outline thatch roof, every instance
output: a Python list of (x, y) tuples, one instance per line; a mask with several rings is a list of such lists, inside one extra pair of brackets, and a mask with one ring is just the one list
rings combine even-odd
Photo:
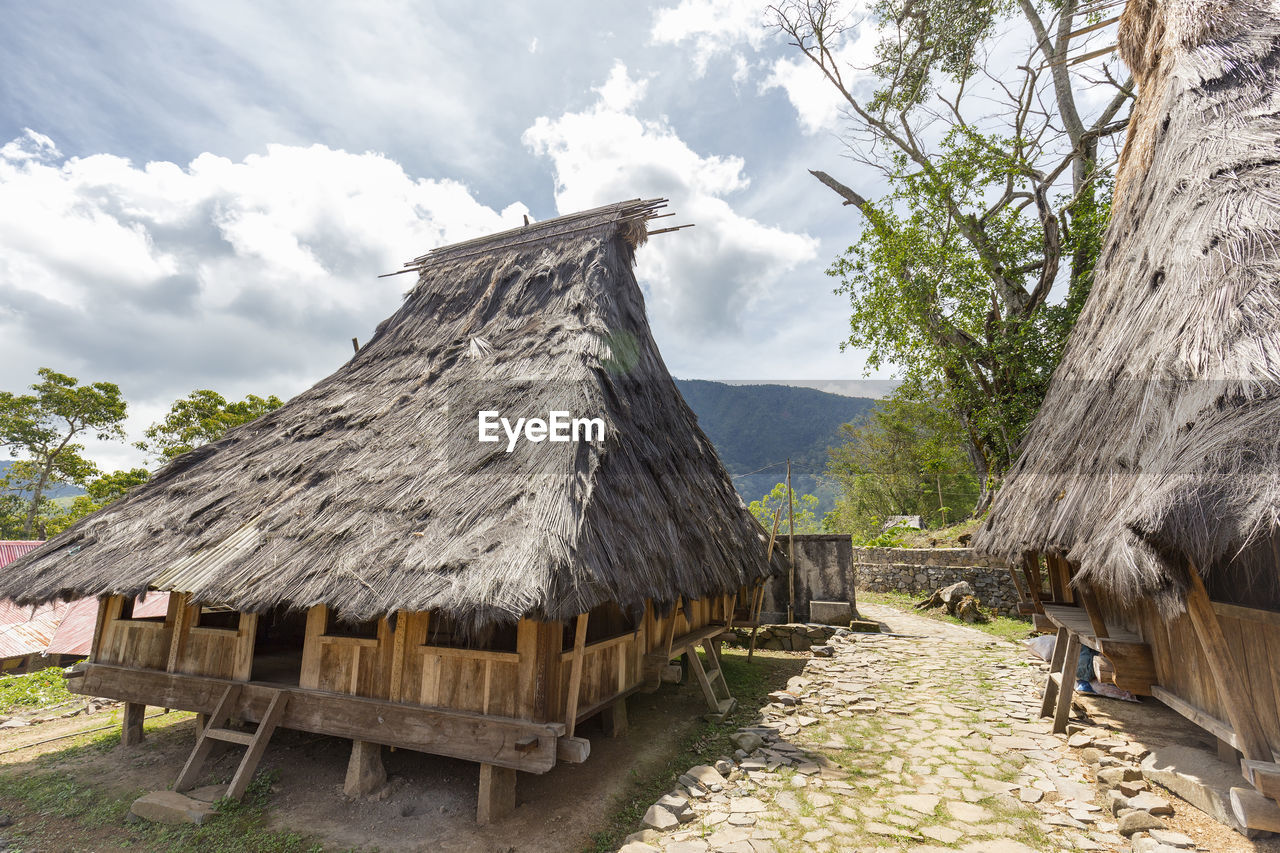
[(1235, 0), (1214, 3), (1129, 0), (1120, 35), (1122, 53), (1141, 85), (1118, 177), (1117, 198), (1093, 288), (1021, 453), (973, 543), (978, 549), (1014, 560), (1027, 550), (1065, 554), (1083, 569), (1078, 580), (1122, 597), (1151, 596), (1175, 610), (1185, 587), (1187, 558), (1213, 576), (1275, 592), (1280, 556), (1274, 549), (1280, 524), (1280, 25), (1274, 4)]
[[(147, 483), (9, 566), (0, 593), (25, 601), (159, 589), (181, 591), (248, 611), (326, 603), (355, 620), (407, 609), (446, 612), (465, 630), (521, 618), (562, 619), (611, 600), (635, 612), (648, 598), (660, 603), (725, 593), (768, 573), (762, 536), (662, 362), (646, 320), (643, 297), (631, 270), (635, 251), (660, 200), (621, 203), (437, 250), (410, 263), (421, 275), (404, 302), (348, 364), (277, 410), (173, 461)], [(605, 442), (508, 443), (479, 443), (476, 414), (493, 409), (513, 421), (559, 410), (606, 421)]]

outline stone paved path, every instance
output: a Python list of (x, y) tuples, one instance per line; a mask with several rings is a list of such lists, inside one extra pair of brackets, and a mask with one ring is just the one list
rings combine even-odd
[(634, 836), (621, 850), (631, 853), (661, 849), (673, 853), (758, 853), (762, 851), (897, 851), (923, 853), (958, 850), (986, 853), (1130, 849), (1114, 817), (1095, 803), (1096, 793), (1078, 756), (1038, 718), (1037, 688), (1044, 676), (1021, 647), (977, 631), (869, 604), (859, 609), (903, 636), (855, 635), (833, 641), (834, 656), (814, 659), (762, 710), (757, 726), (735, 735), (740, 751), (711, 767), (694, 768), (647, 816), (651, 828)]

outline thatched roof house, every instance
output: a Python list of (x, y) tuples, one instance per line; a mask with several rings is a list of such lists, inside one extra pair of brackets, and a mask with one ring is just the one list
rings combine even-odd
[[(422, 275), (400, 308), (350, 362), (281, 408), (166, 466), (153, 479), (13, 564), (0, 582), (0, 595), (28, 601), (172, 589), (255, 613), (286, 605), (330, 604), (357, 620), (405, 610), (437, 610), (468, 626), (572, 617), (608, 600), (633, 609), (718, 593), (765, 576), (765, 556), (758, 530), (663, 364), (646, 321), (643, 297), (630, 268), (656, 201), (617, 204), (434, 251), (415, 262)], [(605, 421), (604, 442), (517, 443), (477, 441), (477, 413), (493, 409), (513, 421), (560, 410)]]
[[(171, 462), (147, 483), (9, 566), (0, 593), (27, 602), (92, 595), (101, 598), (90, 664), (72, 690), (126, 700), (125, 743), (141, 738), (141, 711), (148, 703), (209, 714), (177, 789), (193, 786), (213, 739), (250, 746), (229, 791), (239, 797), (276, 725), (356, 740), (346, 789), (359, 794), (380, 783), (379, 743), (481, 762), (478, 818), (487, 822), (515, 805), (515, 770), (544, 773), (561, 761), (584, 761), (590, 743), (573, 735), (577, 722), (603, 712), (610, 731), (622, 730), (627, 694), (674, 676), (668, 661), (703, 643), (711, 676), (691, 654), (706, 700), (719, 712), (733, 706), (718, 676), (717, 638), (770, 573), (764, 533), (747, 510), (660, 359), (631, 266), (661, 199), (615, 204), (432, 251), (406, 265), (420, 276), (400, 307), (350, 362), (279, 409)], [(171, 593), (164, 617), (146, 617), (141, 596), (154, 589)], [(222, 726), (232, 717), (260, 723), (252, 739)], [(523, 419), (544, 421), (542, 428), (512, 426)]]
[(1093, 618), (1082, 623), (1103, 638), (1120, 623), (1138, 632), (1154, 653), (1154, 672), (1143, 680), (1154, 694), (1201, 722), (1250, 758), (1271, 760), (1270, 748), (1280, 748), (1280, 717), (1275, 706), (1280, 677), (1269, 664), (1280, 650), (1275, 611), (1280, 610), (1280, 21), (1275, 4), (1236, 0), (1218, 3), (1130, 0), (1121, 19), (1120, 48), (1138, 83), (1138, 94), (1118, 175), (1112, 218), (1090, 295), (1027, 439), (973, 544), (977, 549), (1035, 567), (1040, 553), (1063, 571), (1053, 592), (1058, 604), (1083, 596)]
[(1223, 583), (1280, 608), (1274, 546), (1280, 526), (1280, 282), (1280, 51), (1280, 23), (1264, 3), (1205, 4), (1129, 2), (1121, 29), (1121, 49), (1142, 86), (1118, 179), (1116, 203), (1094, 286), (1021, 453), (973, 545), (1015, 560), (1025, 551), (1070, 553), (1084, 581), (1122, 596), (1153, 596), (1176, 607), (1186, 584), (1186, 558), (1210, 573), (1231, 574)]

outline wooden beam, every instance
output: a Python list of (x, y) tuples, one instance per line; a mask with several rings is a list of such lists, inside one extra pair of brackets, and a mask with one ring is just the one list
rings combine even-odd
[(483, 762), (480, 767), (476, 823), (481, 826), (488, 825), (505, 817), (515, 808), (516, 772), (512, 770)]
[(299, 686), (303, 688), (315, 689), (319, 686), (320, 676), (321, 645), (320, 638), (324, 633), (327, 619), (327, 607), (322, 604), (317, 604), (308, 609), (304, 636), (303, 651), (300, 673)]
[(112, 596), (102, 596), (99, 600), (93, 636), (88, 661), (95, 662), (98, 658), (104, 629)]
[(577, 711), (580, 697), (583, 667), (585, 655), (584, 653), (589, 613), (578, 614), (576, 625), (573, 657), (566, 698), (565, 719), (566, 735), (572, 738), (576, 725)]
[(1246, 760), (1268, 761), (1272, 760), (1272, 752), (1263, 730), (1256, 716), (1247, 685), (1235, 663), (1205, 587), (1196, 567), (1188, 562), (1189, 582), (1186, 599), (1187, 611), (1210, 667), (1219, 695), (1219, 700), (1236, 735), (1237, 745)]
[(1239, 824), (1251, 830), (1280, 832), (1280, 807), (1276, 802), (1249, 788), (1234, 787), (1230, 789), (1229, 795), (1232, 811)]
[[(551, 769), (556, 762), (557, 740), (567, 733), (565, 725), (557, 722), (535, 722), (507, 717), (425, 707), (317, 690), (296, 689), (278, 724), (282, 727), (354, 740), (361, 740), (473, 761), (482, 761), (538, 774)], [(202, 713), (212, 712), (230, 684), (240, 689), (231, 715), (253, 723), (262, 720), (278, 687), (160, 671), (98, 664), (88, 666), (84, 677), (67, 685), (77, 693)], [(540, 741), (536, 750), (520, 752), (515, 744), (529, 735), (536, 735)]]
[(241, 681), (248, 681), (251, 676), (254, 650), (258, 620), (258, 614), (250, 613), (240, 613), (236, 640), (233, 670), (233, 679)]
[(188, 604), (190, 594), (182, 593), (171, 593), (171, 603), (176, 601), (176, 608), (173, 623), (167, 667), (167, 671), (175, 673), (184, 650), (189, 633), (189, 629), (193, 623), (191, 611), (195, 609)]
[(1109, 634), (1101, 608), (1096, 596), (1092, 590), (1080, 589), (1078, 592), (1087, 615), (1089, 619), (1094, 636), (1099, 639), (1107, 638)]
[(1145, 643), (1104, 637), (1096, 639), (1095, 646), (1104, 659), (1110, 662), (1114, 670), (1114, 682), (1116, 686), (1139, 695), (1151, 695), (1152, 688), (1156, 680), (1155, 664), (1150, 645)]
[(625, 697), (620, 697), (605, 708), (602, 716), (604, 729), (607, 736), (613, 738), (619, 737), (626, 733), (628, 726), (627, 710)]
[(1273, 800), (1280, 800), (1280, 763), (1243, 759), (1240, 763), (1244, 776), (1259, 793)]
[(392, 701), (402, 701), (403, 677), (407, 642), (406, 637), (410, 629), (410, 615), (408, 611), (401, 610), (397, 612), (392, 655), (392, 666), (390, 678), (389, 697)]
[(1185, 718), (1229, 745), (1234, 749), (1238, 749), (1238, 742), (1235, 734), (1230, 725), (1161, 686), (1153, 684), (1150, 695)]
[(122, 727), (121, 744), (125, 746), (135, 746), (140, 744), (144, 737), (143, 723), (145, 716), (146, 705), (142, 703), (128, 702), (125, 705)]

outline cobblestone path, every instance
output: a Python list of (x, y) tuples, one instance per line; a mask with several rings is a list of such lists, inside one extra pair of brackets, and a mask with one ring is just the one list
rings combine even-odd
[(866, 616), (887, 624), (896, 635), (854, 635), (834, 639), (832, 658), (814, 657), (762, 711), (756, 725), (736, 733), (737, 753), (681, 776), (681, 785), (648, 811), (648, 829), (633, 836), (621, 850), (631, 853), (660, 849), (673, 853), (757, 853), (763, 851), (907, 851), (921, 853), (956, 850), (990, 852), (1130, 850), (1130, 840), (1119, 835), (1117, 819), (1100, 807), (1086, 767), (1038, 715), (1037, 689), (1044, 673), (1020, 647), (979, 632), (878, 606), (865, 606)]

